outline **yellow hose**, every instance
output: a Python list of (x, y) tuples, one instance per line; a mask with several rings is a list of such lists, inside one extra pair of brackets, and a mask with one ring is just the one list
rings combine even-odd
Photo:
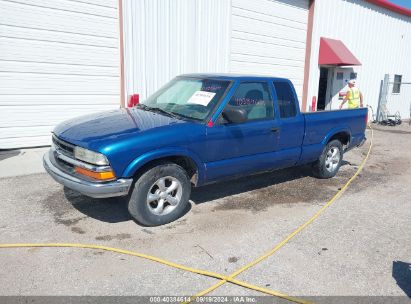
[(291, 233), (271, 250), (254, 260), (235, 272), (228, 276), (226, 276), (213, 272), (193, 268), (182, 265), (149, 255), (127, 250), (104, 246), (88, 244), (62, 243), (47, 243), (41, 244), (27, 243), (5, 244), (0, 244), (0, 248), (51, 247), (79, 248), (103, 250), (138, 257), (160, 263), (164, 265), (185, 271), (215, 278), (221, 280), (218, 283), (190, 298), (190, 302), (198, 297), (203, 296), (216, 289), (222, 285), (228, 282), (253, 290), (277, 297), (283, 298), (296, 303), (306, 304), (311, 302), (297, 298), (275, 291), (257, 286), (235, 279), (235, 277), (272, 255), (310, 224), (330, 206), (337, 198), (341, 196), (352, 182), (362, 170), (370, 154), (373, 143), (373, 131), (371, 128), (371, 140), (368, 152), (357, 171), (339, 191), (316, 213), (307, 221)]
[[(365, 164), (368, 159), (372, 149), (373, 143), (373, 131), (370, 126), (371, 132), (371, 139), (369, 148), (366, 156), (361, 163), (356, 172), (338, 192), (318, 211), (308, 220), (291, 233), (271, 250), (254, 260), (244, 266), (227, 277), (230, 279), (232, 279), (240, 274), (246, 270), (254, 266), (267, 258), (272, 255), (281, 248), (287, 243), (295, 236), (299, 233), (309, 225), (315, 220), (332, 204), (342, 195), (353, 181), (359, 174), (362, 170)], [(230, 280), (223, 279), (223, 280), (191, 297), (188, 303), (199, 297), (203, 296), (213, 291), (224, 284)]]

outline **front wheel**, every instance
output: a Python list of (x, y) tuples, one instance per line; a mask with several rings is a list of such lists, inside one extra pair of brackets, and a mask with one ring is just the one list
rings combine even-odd
[(343, 146), (339, 140), (332, 140), (327, 144), (319, 158), (313, 165), (313, 173), (316, 177), (324, 179), (334, 177), (337, 173), (341, 165), (343, 157)]
[(165, 224), (174, 221), (183, 215), (189, 206), (189, 199), (191, 191), (191, 185), (186, 172), (183, 168), (173, 163), (162, 163), (149, 169), (140, 176), (136, 182), (128, 204), (128, 209), (133, 218), (139, 223), (145, 226), (156, 226)]

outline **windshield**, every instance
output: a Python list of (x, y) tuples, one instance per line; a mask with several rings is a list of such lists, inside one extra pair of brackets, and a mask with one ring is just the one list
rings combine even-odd
[(187, 118), (197, 120), (204, 120), (211, 112), (215, 106), (220, 100), (229, 86), (230, 82), (228, 81), (200, 78), (190, 78), (178, 77), (172, 80), (142, 103), (142, 107), (146, 106), (146, 109), (159, 110), (163, 111), (181, 118)]

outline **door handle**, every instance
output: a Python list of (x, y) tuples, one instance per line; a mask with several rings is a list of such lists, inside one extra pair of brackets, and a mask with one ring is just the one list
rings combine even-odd
[(271, 132), (275, 133), (280, 131), (280, 128), (278, 127), (273, 127), (272, 129), (271, 127)]

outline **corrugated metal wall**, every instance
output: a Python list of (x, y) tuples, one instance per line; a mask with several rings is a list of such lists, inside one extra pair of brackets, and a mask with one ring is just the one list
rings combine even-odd
[(286, 0), (280, 1), (258, 0), (232, 0), (231, 68), (231, 72), (258, 74), (288, 78), (292, 80), (297, 90), (297, 94), (301, 101), (304, 70), (308, 14), (308, 0)]
[[(411, 50), (411, 18), (390, 11), (361, 0), (316, 0), (315, 5), (314, 21), (308, 98), (309, 102), (313, 96), (317, 96), (318, 90), (319, 73), (318, 60), (320, 36), (342, 40), (345, 44), (361, 62), (363, 66), (354, 68), (358, 73), (358, 86), (364, 95), (365, 104), (372, 105), (375, 111), (377, 107), (380, 85), (380, 81), (384, 78), (384, 74), (390, 74), (392, 78), (394, 74), (403, 74), (403, 80), (411, 81), (411, 62), (410, 58)], [(409, 117), (409, 100), (399, 101), (395, 104), (388, 105), (394, 108), (401, 109), (402, 117)]]
[(0, 149), (43, 145), (50, 144), (50, 132), (55, 124), (78, 115), (119, 107), (119, 93), (120, 87), (119, 70), (118, 23), (117, 0), (84, 0), (80, 1), (60, 0), (0, 0)]
[(124, 11), (126, 89), (127, 95), (138, 92), (144, 99), (177, 74), (199, 72), (225, 72), (259, 74), (290, 78), (295, 83), (298, 94), (301, 99), (304, 70), (305, 48), (308, 13), (308, 0), (196, 0), (123, 0)]
[(229, 71), (230, 0), (138, 0), (123, 0), (124, 20), (125, 53), (126, 95), (137, 93), (144, 99), (176, 75), (194, 72), (225, 72)]

